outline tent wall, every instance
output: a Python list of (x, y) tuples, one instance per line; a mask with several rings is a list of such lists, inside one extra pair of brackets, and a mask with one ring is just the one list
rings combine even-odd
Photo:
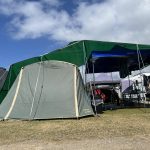
[[(30, 119), (28, 120), (36, 119), (40, 119), (63, 118), (77, 118), (83, 116), (92, 115), (93, 113), (87, 94), (84, 89), (83, 84), (81, 85), (82, 80), (77, 70), (76, 66), (66, 63), (54, 61), (43, 61), (45, 62), (40, 62), (30, 65), (29, 65), (22, 69), (16, 80), (5, 98), (0, 107), (0, 119), (7, 119), (11, 118), (16, 119)], [(74, 74), (74, 70), (76, 70), (77, 74)], [(74, 78), (78, 76), (78, 79)], [(81, 95), (78, 98), (77, 95)], [(16, 92), (18, 88), (18, 93)], [(74, 105), (77, 103), (77, 106)]]
[[(78, 41), (70, 43), (68, 46), (49, 53), (42, 56), (42, 60), (44, 61), (47, 60), (58, 60), (62, 61), (69, 62), (78, 66), (85, 64), (85, 62), (89, 57), (91, 53), (93, 50), (100, 51), (110, 51), (114, 46), (118, 45), (126, 48), (135, 50), (137, 49), (136, 44), (121, 43), (109, 42), (93, 41), (85, 40), (83, 41)], [(36, 57), (34, 58), (28, 59), (14, 64), (11, 66), (6, 80), (4, 85), (0, 92), (0, 103), (2, 102), (7, 93), (11, 87), (20, 71), (21, 67), (23, 67), (30, 64), (41, 61), (41, 57)], [(150, 50), (150, 45), (139, 45), (139, 49), (141, 50), (143, 49)]]
[[(91, 102), (89, 94), (88, 96), (86, 91), (87, 90), (85, 90), (83, 81), (80, 73), (77, 72), (77, 84), (76, 82), (77, 86), (77, 92), (78, 106), (79, 115), (82, 116), (86, 116), (87, 114), (90, 115), (91, 113), (91, 109), (89, 109), (89, 106), (91, 106)], [(86, 109), (83, 109), (84, 108)]]

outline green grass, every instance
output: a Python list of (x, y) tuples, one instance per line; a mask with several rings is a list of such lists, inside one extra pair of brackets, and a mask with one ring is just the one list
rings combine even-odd
[(135, 109), (121, 109), (110, 111), (106, 111), (98, 117), (90, 117), (84, 118), (77, 120), (76, 119), (60, 120), (26, 121), (1, 121), (0, 124), (0, 145), (6, 144), (10, 144), (25, 141), (31, 140), (42, 141), (55, 141), (70, 140), (75, 139), (75, 140), (95, 138), (119, 137), (126, 136), (146, 135), (150, 135), (150, 109), (148, 108), (139, 108)]

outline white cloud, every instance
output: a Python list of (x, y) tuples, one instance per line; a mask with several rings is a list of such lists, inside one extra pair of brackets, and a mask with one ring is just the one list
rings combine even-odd
[(11, 21), (9, 22), (11, 29), (11, 36), (17, 39), (32, 38), (37, 38), (41, 37), (46, 36), (51, 39), (58, 41), (62, 41), (69, 42), (75, 40), (81, 40), (86, 39), (108, 41), (136, 42), (141, 43), (150, 43), (150, 30), (149, 26), (150, 22), (150, 1), (148, 0), (112, 0), (108, 0), (101, 2), (96, 1), (96, 0), (92, 3), (88, 3), (83, 1), (77, 4), (72, 14), (69, 14), (68, 11), (62, 9), (64, 4), (59, 0), (50, 0), (30, 1), (24, 0), (20, 1), (16, 0), (0, 0), (0, 14), (11, 16)]

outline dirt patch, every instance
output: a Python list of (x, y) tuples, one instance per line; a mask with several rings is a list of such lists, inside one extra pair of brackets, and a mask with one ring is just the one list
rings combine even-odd
[(27, 141), (19, 143), (6, 145), (0, 146), (0, 149), (5, 150), (10, 150), (8, 149), (15, 150), (21, 149), (24, 150), (29, 150), (27, 149), (34, 150), (101, 150), (99, 149), (106, 150), (110, 149), (113, 150), (149, 150), (150, 142), (150, 136), (138, 136), (136, 137), (117, 137), (111, 138), (97, 139), (93, 139), (75, 140), (68, 140), (56, 142), (52, 141), (50, 142), (32, 141)]
[(150, 143), (150, 109), (120, 109), (122, 110), (107, 111), (100, 115), (100, 117), (93, 117), (83, 118), (79, 120), (72, 119), (68, 120), (57, 120), (35, 121), (8, 121), (0, 122), (0, 149), (34, 149), (42, 150), (49, 149), (62, 149), (60, 150), (67, 149), (77, 149), (81, 150), (88, 149), (92, 150), (99, 149), (116, 149), (114, 150), (123, 149), (142, 149), (146, 150), (149, 149)]

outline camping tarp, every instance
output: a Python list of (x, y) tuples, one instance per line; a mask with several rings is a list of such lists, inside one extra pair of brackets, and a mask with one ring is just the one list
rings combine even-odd
[(57, 61), (46, 61), (42, 62), (38, 62), (27, 66), (21, 69), (20, 73), (17, 77), (13, 85), (9, 91), (3, 102), (1, 103), (0, 108), (0, 119), (25, 119), (29, 120), (36, 119), (41, 119), (64, 118), (78, 118), (83, 116), (92, 115), (94, 114), (91, 106), (91, 102), (84, 88), (84, 84), (79, 71), (76, 66), (65, 62)]
[[(20, 71), (22, 67), (36, 62), (40, 62), (42, 58), (43, 61), (48, 60), (58, 60), (62, 61), (69, 62), (78, 66), (80, 66), (86, 63), (86, 62), (90, 56), (91, 52), (96, 50), (97, 51), (111, 51), (114, 47), (118, 45), (118, 46), (123, 47), (128, 49), (137, 50), (137, 46), (136, 44), (120, 43), (110, 42), (92, 41), (88, 40), (85, 40), (81, 41), (76, 41), (71, 43), (67, 46), (61, 49), (59, 49), (39, 57), (36, 57), (19, 62), (14, 64), (10, 67), (8, 75), (4, 85), (0, 92), (0, 103), (1, 103), (11, 87)], [(141, 52), (143, 50), (150, 51), (150, 45), (138, 45), (138, 46)]]
[(7, 76), (7, 72), (8, 73), (6, 69), (1, 67), (0, 68), (0, 91), (1, 89), (2, 88), (4, 83)]
[[(117, 45), (110, 50), (112, 51), (95, 51), (97, 50), (92, 51), (92, 52), (89, 59), (88, 58), (88, 62), (86, 66), (88, 74), (89, 73), (93, 73), (93, 66), (94, 68), (94, 73), (107, 72), (112, 72), (124, 70), (125, 75), (124, 76), (123, 78), (127, 76), (130, 72), (135, 70), (139, 70), (139, 64), (142, 69), (143, 65), (144, 62), (144, 66), (146, 66), (150, 64), (150, 50), (136, 50), (128, 49)], [(104, 64), (106, 65), (101, 65)], [(126, 69), (126, 73), (125, 71)]]

